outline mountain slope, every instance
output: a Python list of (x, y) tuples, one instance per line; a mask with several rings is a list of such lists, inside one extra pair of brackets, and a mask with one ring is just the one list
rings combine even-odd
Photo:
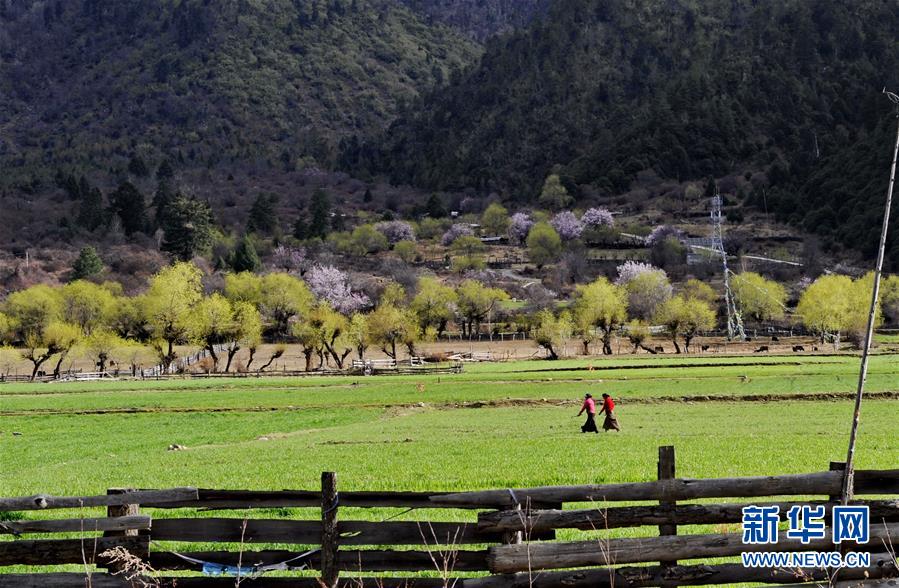
[(375, 131), (389, 123), (400, 103), (445, 80), (478, 57), (477, 44), (443, 26), (428, 26), (394, 0), (116, 0), (65, 0), (12, 2), (0, 0), (0, 163), (7, 171), (4, 181), (21, 183), (32, 175), (47, 178), (60, 166), (88, 170), (122, 168), (135, 152), (149, 162), (168, 155), (194, 167), (232, 163), (293, 168), (305, 158), (328, 165), (341, 138)]
[(443, 23), (458, 29), (476, 39), (483, 41), (491, 36), (515, 30), (523, 27), (536, 17), (544, 13), (550, 4), (550, 0), (400, 0), (415, 11), (426, 16), (433, 21)]
[[(556, 0), (547, 17), (489, 47), (478, 68), (408, 110), (392, 129), (379, 156), (361, 149), (351, 157), (361, 169), (371, 168), (391, 173), (395, 179), (435, 189), (474, 186), (526, 200), (534, 197), (553, 165), (585, 194), (619, 194), (627, 192), (638, 175), (677, 181), (758, 172), (758, 190), (771, 190), (774, 207), (781, 216), (815, 229), (832, 230), (807, 220), (821, 202), (837, 193), (854, 194), (853, 207), (833, 215), (851, 228), (834, 235), (847, 243), (875, 216), (886, 187), (889, 140), (867, 166), (854, 165), (851, 174), (843, 173), (855, 153), (869, 152), (885, 135), (890, 107), (878, 91), (899, 82), (899, 53), (894, 42), (899, 31), (899, 12), (892, 0), (757, 3), (750, 0), (678, 0), (662, 3), (645, 0)], [(817, 189), (824, 183), (832, 191), (825, 195)]]

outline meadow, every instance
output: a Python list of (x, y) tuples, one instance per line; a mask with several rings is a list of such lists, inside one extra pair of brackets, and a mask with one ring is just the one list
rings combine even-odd
[[(845, 458), (859, 358), (843, 356), (744, 356), (588, 359), (466, 365), (461, 375), (215, 379), (0, 385), (0, 496), (18, 496), (43, 492), (60, 495), (95, 494), (112, 487), (162, 487), (185, 486), (238, 489), (317, 489), (321, 471), (336, 471), (341, 489), (435, 491), (654, 480), (659, 445), (675, 445), (679, 477), (718, 477), (826, 471), (829, 461)], [(858, 468), (899, 468), (899, 356), (879, 355), (872, 360), (857, 454)], [(606, 390), (617, 399), (621, 433), (580, 434), (579, 401), (587, 390), (597, 396)], [(353, 513), (354, 518), (393, 516), (393, 511), (375, 509)], [(472, 515), (451, 511), (433, 511), (431, 521)], [(290, 516), (290, 512), (256, 511), (249, 516)], [(615, 537), (640, 534), (638, 528), (614, 531)], [(185, 516), (156, 510), (152, 516)], [(24, 513), (28, 517), (43, 518), (48, 513)], [(168, 451), (171, 444), (183, 445), (185, 450)], [(405, 521), (422, 516), (408, 513)]]
[[(658, 445), (676, 445), (679, 474), (692, 477), (785, 473), (818, 470), (843, 457), (853, 403), (847, 397), (857, 382), (858, 359), (852, 356), (643, 358), (627, 358), (471, 364), (459, 375), (273, 378), (11, 384), (0, 387), (1, 495), (95, 493), (116, 485), (152, 487), (179, 485), (232, 488), (315, 488), (322, 469), (339, 471), (343, 488), (434, 490), (651, 479)], [(899, 460), (899, 398), (899, 356), (874, 356), (866, 389), (873, 394), (864, 407), (859, 453), (859, 467), (895, 467)], [(576, 415), (582, 394), (609, 391), (617, 400), (624, 430), (619, 434), (581, 435)], [(170, 444), (184, 445), (185, 451), (167, 451)]]

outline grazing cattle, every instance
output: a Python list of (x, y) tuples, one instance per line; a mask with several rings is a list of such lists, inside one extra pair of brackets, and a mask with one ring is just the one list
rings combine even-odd
[(707, 352), (710, 348), (710, 346), (708, 345), (702, 345), (701, 347), (701, 351), (703, 352)]
[(772, 336), (771, 339), (772, 342), (779, 342), (779, 338), (776, 336)]
[(794, 345), (792, 348), (793, 352), (800, 352), (805, 351), (804, 347), (801, 345)]
[(655, 346), (654, 350), (658, 353), (664, 353), (664, 347), (660, 346)]
[(769, 351), (769, 347), (767, 346), (761, 346), (754, 351), (756, 353), (764, 352), (768, 352)]

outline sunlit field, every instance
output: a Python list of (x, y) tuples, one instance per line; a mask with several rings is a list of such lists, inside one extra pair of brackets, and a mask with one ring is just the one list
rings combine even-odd
[[(746, 357), (583, 360), (468, 365), (461, 375), (88, 382), (2, 386), (1, 390), (3, 495), (95, 493), (112, 486), (160, 487), (178, 485), (231, 488), (315, 488), (321, 470), (338, 470), (344, 489), (440, 490), (651, 479), (658, 445), (673, 444), (678, 448), (678, 474), (693, 477), (784, 473), (826, 469), (828, 461), (844, 458), (857, 369), (856, 357)], [(860, 467), (887, 467), (899, 464), (899, 399), (899, 356), (874, 357), (867, 386), (872, 397), (864, 406), (859, 453)], [(581, 435), (576, 417), (580, 398), (587, 391), (614, 395), (623, 429), (620, 434)], [(183, 451), (167, 451), (172, 443), (188, 448)]]
[[(0, 496), (46, 493), (68, 495), (104, 493), (110, 487), (156, 488), (182, 486), (229, 489), (317, 489), (321, 471), (337, 471), (340, 489), (446, 491), (543, 485), (641, 481), (654, 480), (659, 445), (675, 445), (679, 477), (718, 477), (826, 471), (830, 461), (845, 459), (858, 361), (852, 357), (735, 357), (625, 358), (466, 365), (462, 375), (275, 378), (15, 384), (0, 387), (0, 463)], [(859, 468), (895, 468), (899, 462), (899, 356), (876, 356), (872, 362), (857, 455)], [(580, 434), (579, 401), (586, 391), (615, 396), (621, 433)], [(347, 509), (345, 517), (376, 520), (471, 520), (471, 513), (448, 510), (402, 513), (395, 509)], [(262, 509), (230, 515), (269, 518), (316, 518), (318, 514), (294, 509)], [(103, 516), (103, 509), (14, 513), (16, 517)], [(155, 544), (157, 549), (223, 549), (227, 544)], [(221, 515), (191, 511), (151, 510), (152, 517)], [(614, 529), (609, 536), (641, 536), (646, 529)], [(723, 528), (695, 526), (683, 532), (721, 532)], [(575, 539), (586, 532), (559, 531), (559, 538)], [(7, 572), (38, 570), (20, 565)]]

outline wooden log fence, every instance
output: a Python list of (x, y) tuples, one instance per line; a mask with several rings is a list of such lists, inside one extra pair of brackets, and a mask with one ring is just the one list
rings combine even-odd
[[(543, 572), (535, 574), (522, 573), (469, 579), (465, 581), (465, 588), (582, 588), (613, 588), (617, 587), (638, 588), (657, 586), (669, 583), (686, 586), (713, 585), (743, 583), (762, 583), (773, 584), (802, 581), (814, 582), (829, 581), (834, 571), (820, 568), (746, 568), (739, 564), (711, 565), (643, 566), (604, 567), (574, 570)], [(871, 566), (864, 568), (847, 568), (839, 574), (846, 580), (881, 579), (899, 574), (894, 557), (890, 553), (872, 554)]]
[(149, 557), (149, 536), (142, 537), (103, 537), (80, 539), (26, 540), (7, 541), (0, 544), (0, 566), (21, 565), (43, 565), (92, 564), (99, 561), (99, 554), (116, 547), (121, 547), (136, 556), (145, 559)]
[[(491, 572), (500, 574), (534, 570), (557, 569), (593, 566), (606, 566), (672, 559), (696, 559), (735, 556), (743, 552), (767, 552), (829, 551), (833, 550), (829, 528), (825, 538), (803, 543), (798, 540), (782, 539), (775, 545), (749, 545), (742, 543), (742, 533), (651, 537), (647, 538), (603, 539), (562, 543), (533, 543), (525, 546), (519, 545), (497, 546), (489, 549), (488, 563)], [(883, 542), (899, 536), (899, 524), (874, 525), (870, 530), (872, 547), (883, 549)]]
[[(116, 563), (99, 554), (118, 547), (140, 558), (159, 573), (152, 585), (208, 587), (234, 585), (224, 565), (260, 571), (254, 578), (241, 578), (241, 586), (460, 588), (563, 588), (704, 585), (750, 582), (789, 585), (829, 580), (828, 570), (785, 570), (746, 568), (739, 564), (679, 565), (679, 561), (732, 557), (746, 551), (833, 551), (829, 538), (805, 544), (784, 538), (775, 545), (743, 545), (741, 534), (690, 534), (684, 530), (691, 525), (739, 524), (745, 503), (687, 504), (683, 501), (719, 498), (752, 499), (751, 505), (779, 505), (781, 520), (792, 505), (824, 505), (829, 516), (842, 477), (838, 463), (826, 472), (777, 476), (694, 480), (675, 477), (674, 448), (660, 448), (657, 481), (458, 492), (338, 492), (336, 474), (324, 472), (318, 491), (253, 491), (180, 488), (157, 490), (111, 489), (105, 495), (72, 497), (44, 495), (0, 499), (0, 512), (107, 507), (107, 517), (22, 519), (0, 522), (0, 588), (85, 586), (85, 575), (76, 573), (4, 574), (3, 566), (24, 565), (48, 567), (73, 564), (96, 567), (89, 585), (100, 588), (125, 586)], [(877, 552), (894, 549), (899, 532), (899, 470), (857, 471), (854, 494), (873, 497), (852, 503), (870, 507), (871, 542), (853, 549), (873, 552), (869, 568), (841, 570), (838, 581), (874, 586), (898, 575), (894, 556)], [(385, 508), (402, 511), (377, 520), (351, 520), (339, 515), (349, 508)], [(652, 537), (608, 538), (608, 529), (645, 526)], [(589, 540), (559, 542), (554, 539), (558, 529), (577, 529), (591, 534)], [(457, 522), (427, 521), (430, 509), (455, 509), (446, 515), (466, 518)], [(69, 533), (82, 535), (78, 539), (34, 539), (22, 537), (29, 534)], [(226, 576), (165, 576), (165, 572), (197, 572), (213, 569)], [(247, 513), (256, 509), (296, 509), (274, 519), (269, 510), (260, 516)], [(279, 577), (283, 571), (310, 569), (316, 576)], [(413, 578), (374, 577), (370, 574), (420, 572)], [(201, 550), (214, 543), (240, 544), (240, 549)], [(411, 520), (395, 520), (413, 509), (421, 511)], [(617, 501), (654, 504), (608, 506)], [(178, 554), (165, 544), (155, 542), (177, 542)], [(169, 509), (185, 509), (191, 514), (169, 513)], [(764, 496), (789, 499), (756, 501)]]
[[(122, 576), (93, 574), (90, 579), (90, 588), (134, 588), (138, 586), (147, 586), (155, 588), (235, 588), (235, 578), (195, 577), (161, 578), (151, 577), (129, 580)], [(49, 574), (14, 574), (0, 577), (0, 586), (7, 586), (19, 588), (84, 588), (88, 585), (85, 574), (71, 573), (53, 573)], [(338, 581), (337, 588), (450, 588), (453, 584), (447, 584), (442, 578), (400, 578), (378, 577), (376, 578), (346, 578)], [(284, 578), (274, 577), (242, 578), (239, 586), (257, 588), (322, 588), (319, 578), (299, 577)], [(143, 580), (144, 584), (136, 583)]]
[[(436, 571), (431, 552), (419, 550), (402, 550), (380, 549), (348, 550), (342, 549), (338, 551), (338, 567), (340, 571), (357, 573), (362, 572), (407, 572)], [(188, 557), (235, 567), (240, 560), (245, 566), (249, 562), (259, 566), (272, 565), (298, 557), (304, 553), (300, 551), (270, 550), (246, 550), (241, 553), (230, 551), (215, 551), (187, 552), (180, 554)], [(468, 550), (460, 549), (453, 554), (453, 572), (487, 572), (487, 550)], [(196, 570), (196, 566), (169, 552), (158, 551), (151, 553), (149, 560), (151, 567), (158, 570)], [(308, 569), (321, 569), (321, 554), (316, 552), (303, 561), (308, 564)]]
[(36, 520), (6, 521), (0, 522), (0, 535), (5, 534), (19, 535), (29, 533), (49, 534), (54, 533), (72, 533), (98, 531), (131, 531), (150, 530), (152, 517), (146, 516), (126, 516), (124, 517), (109, 517), (51, 520)]
[[(243, 542), (248, 544), (271, 543), (310, 545), (320, 543), (324, 529), (322, 524), (316, 521), (301, 521), (273, 519), (195, 518), (180, 518), (176, 519), (154, 519), (152, 525), (153, 540), (166, 541), (183, 541), (213, 543), (222, 542), (234, 543)], [(476, 523), (404, 522), (341, 521), (335, 525), (335, 531), (341, 545), (348, 546), (371, 545), (465, 545), (503, 542), (503, 532), (485, 533), (479, 531)], [(531, 538), (546, 539), (552, 537), (552, 532), (546, 531)], [(90, 531), (91, 527), (86, 524), (83, 530)], [(141, 528), (128, 525), (128, 529)]]
[[(198, 489), (194, 497), (181, 500), (154, 503), (152, 508), (169, 509), (196, 508), (206, 510), (240, 510), (260, 508), (318, 508), (321, 504), (321, 492), (298, 490), (267, 491)], [(349, 491), (340, 493), (340, 507), (375, 508), (403, 508), (426, 509), (481, 509), (480, 504), (459, 502), (452, 504), (441, 504), (440, 498), (451, 493), (418, 492), (360, 491)], [(547, 505), (560, 503), (534, 503)]]
[[(491, 511), (478, 514), (478, 529), (485, 533), (522, 531), (533, 533), (556, 529), (575, 529), (591, 531), (619, 528), (662, 525), (705, 525), (737, 523), (741, 522), (743, 504), (698, 504), (676, 506), (672, 508), (657, 506), (616, 507), (566, 510), (531, 510), (524, 516), (514, 511)], [(869, 506), (872, 522), (899, 522), (899, 500), (861, 500), (853, 503)], [(797, 505), (825, 506), (826, 516), (830, 516), (834, 502), (814, 501), (797, 502), (755, 502), (759, 506), (779, 506), (779, 519), (785, 521), (790, 508)]]
[[(554, 486), (526, 489), (512, 489), (518, 501), (511, 499), (509, 490), (492, 490), (446, 494), (432, 497), (432, 502), (445, 506), (474, 505), (484, 508), (494, 508), (498, 505), (511, 506), (520, 501), (529, 500), (533, 502), (586, 502), (688, 500), (710, 498), (750, 498), (772, 496), (805, 495), (815, 496), (830, 495), (839, 492), (843, 472), (829, 471), (817, 473), (776, 476), (711, 479), (674, 479), (649, 482), (575, 486)], [(899, 492), (899, 470), (859, 471), (855, 491), (857, 495)]]
[(157, 503), (170, 503), (174, 501), (184, 501), (197, 500), (198, 493), (196, 488), (176, 488), (165, 490), (149, 490), (124, 493), (116, 493), (94, 496), (70, 497), (59, 497), (43, 494), (18, 498), (0, 498), (0, 511), (19, 511), (106, 506), (122, 506), (132, 504), (139, 504), (151, 506)]
[[(899, 580), (892, 578), (884, 578), (873, 580), (846, 580), (830, 582), (827, 588), (895, 588), (899, 587)], [(771, 588), (808, 588), (809, 584), (782, 584)]]

